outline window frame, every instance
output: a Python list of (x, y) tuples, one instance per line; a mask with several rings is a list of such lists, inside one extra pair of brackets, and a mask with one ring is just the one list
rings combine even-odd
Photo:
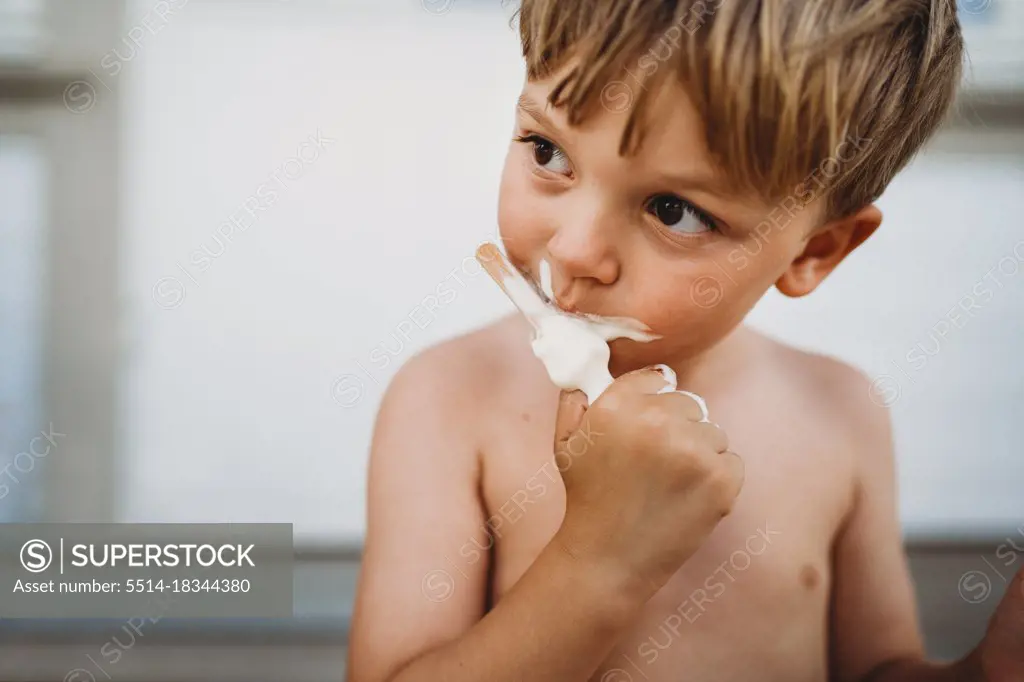
[(122, 362), (119, 290), (120, 261), (119, 150), (119, 92), (116, 80), (100, 81), (93, 67), (116, 43), (125, 15), (125, 0), (91, 0), (87, 3), (48, 0), (43, 15), (41, 53), (30, 58), (0, 59), (0, 131), (35, 138), (43, 151), (47, 188), (44, 230), (45, 257), (42, 372), (43, 430), (52, 424), (55, 431), (65, 435), (37, 471), (43, 496), (42, 516), (28, 520), (43, 522), (107, 522), (115, 520), (117, 457), (118, 367)]

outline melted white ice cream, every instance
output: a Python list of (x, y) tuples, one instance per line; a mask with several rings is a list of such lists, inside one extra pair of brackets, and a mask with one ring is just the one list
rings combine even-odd
[[(658, 338), (643, 323), (631, 318), (578, 315), (563, 312), (546, 304), (525, 280), (511, 275), (504, 282), (505, 289), (534, 327), (533, 352), (540, 359), (553, 383), (565, 390), (583, 390), (591, 404), (614, 381), (608, 369), (610, 357), (609, 341), (618, 338), (627, 338), (645, 343)], [(546, 294), (551, 298), (549, 269), (546, 261), (541, 261), (541, 282)]]
[[(543, 364), (552, 382), (563, 390), (582, 390), (591, 405), (614, 381), (608, 368), (610, 357), (609, 340), (627, 338), (640, 342), (647, 342), (660, 338), (643, 323), (631, 318), (567, 313), (549, 303), (553, 298), (549, 263), (543, 259), (539, 262), (541, 287), (548, 300), (541, 296), (516, 268), (512, 266), (493, 244), (485, 244), (478, 252), (478, 258), (534, 328), (534, 337), (531, 344), (533, 352)], [(703, 421), (708, 421), (707, 407), (701, 396), (685, 391), (677, 391), (676, 373), (667, 365), (657, 365), (658, 369), (666, 379), (666, 386), (658, 393), (677, 392), (690, 396), (698, 403), (703, 415)]]
[(633, 330), (625, 328), (617, 329), (612, 324), (594, 322), (590, 320), (569, 315), (554, 314), (539, 318), (532, 344), (532, 351), (543, 363), (552, 382), (564, 390), (581, 390), (586, 394), (590, 405), (614, 380), (608, 368), (610, 356), (609, 340), (621, 336), (632, 337), (639, 334)]

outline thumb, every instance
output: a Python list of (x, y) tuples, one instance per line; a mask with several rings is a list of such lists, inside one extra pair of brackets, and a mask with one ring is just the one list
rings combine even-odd
[(570, 391), (562, 390), (559, 396), (556, 420), (554, 444), (556, 451), (579, 429), (588, 407), (587, 397), (581, 390)]

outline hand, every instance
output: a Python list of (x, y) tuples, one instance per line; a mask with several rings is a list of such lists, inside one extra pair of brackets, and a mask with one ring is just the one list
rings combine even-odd
[(572, 555), (597, 569), (609, 569), (638, 587), (644, 599), (653, 595), (703, 543), (724, 516), (730, 512), (743, 482), (743, 461), (728, 449), (727, 435), (715, 424), (701, 422), (702, 410), (693, 398), (677, 393), (658, 393), (668, 382), (658, 370), (644, 369), (621, 376), (588, 408), (582, 392), (561, 393), (555, 436), (556, 461), (566, 487), (566, 512), (555, 540)]
[(1010, 584), (1002, 600), (992, 617), (985, 637), (975, 652), (979, 662), (984, 682), (1021, 682), (1024, 678), (1024, 568), (1022, 568)]

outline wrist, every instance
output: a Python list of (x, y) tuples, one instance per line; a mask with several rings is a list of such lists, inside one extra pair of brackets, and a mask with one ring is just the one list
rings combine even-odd
[(565, 532), (561, 530), (554, 535), (545, 551), (550, 553), (555, 561), (571, 576), (572, 584), (587, 592), (607, 605), (610, 618), (631, 619), (636, 616), (651, 597), (657, 592), (658, 588), (636, 572), (625, 562), (593, 556)]

